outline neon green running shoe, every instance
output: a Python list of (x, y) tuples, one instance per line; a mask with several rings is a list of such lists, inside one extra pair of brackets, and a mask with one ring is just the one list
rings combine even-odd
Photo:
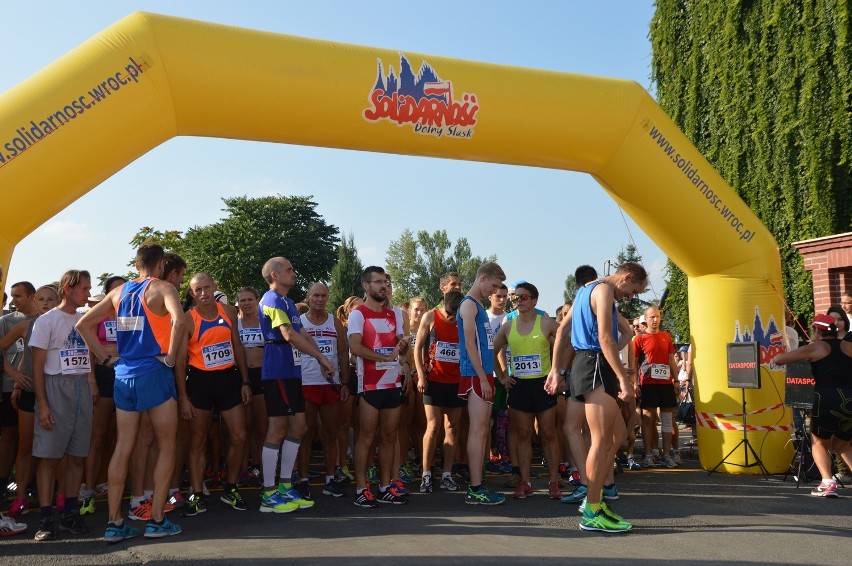
[(298, 505), (288, 500), (287, 500), (277, 489), (269, 492), (265, 491), (262, 492), (261, 499), (260, 512), (265, 513), (287, 513), (295, 511), (299, 508)]
[(94, 514), (95, 510), (95, 502), (94, 497), (87, 497), (82, 504), (79, 509), (79, 514), (81, 515)]
[(313, 500), (308, 500), (302, 497), (298, 490), (293, 486), (283, 492), (279, 486), (278, 492), (282, 495), (284, 499), (298, 506), (298, 509), (308, 509), (313, 507), (315, 503)]
[(622, 517), (616, 513), (610, 508), (606, 502), (602, 500), (600, 504), (601, 504), (601, 508), (608, 517), (615, 522), (624, 523), (631, 526), (633, 525), (628, 522), (624, 521), (623, 517)]
[(483, 483), (477, 491), (474, 491), (469, 485), (465, 498), (465, 503), (469, 504), (488, 505), (497, 505), (505, 503), (505, 496), (501, 493), (490, 491)]
[(618, 533), (627, 532), (632, 529), (632, 524), (624, 521), (616, 521), (605, 512), (603, 508), (599, 509), (596, 513), (592, 513), (591, 509), (588, 507), (580, 521), (579, 529), (589, 531), (597, 531), (611, 533)]

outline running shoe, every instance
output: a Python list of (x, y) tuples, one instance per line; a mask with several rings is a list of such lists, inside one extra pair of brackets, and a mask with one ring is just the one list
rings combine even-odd
[(407, 484), (413, 481), (413, 478), (411, 474), (411, 470), (407, 464), (403, 465), (400, 465), (398, 469), (399, 479), (402, 482)]
[(181, 533), (182, 529), (179, 525), (172, 523), (168, 518), (164, 517), (161, 523), (152, 520), (147, 523), (144, 535), (145, 538), (159, 538), (176, 535)]
[(392, 486), (387, 488), (388, 489), (380, 493), (378, 498), (378, 502), (384, 504), (402, 505), (407, 503), (407, 499), (400, 494), (395, 487)]
[(9, 509), (5, 515), (12, 518), (16, 518), (20, 517), (29, 513), (28, 499), (24, 498), (16, 498), (11, 504)]
[[(314, 506), (315, 502), (311, 500), (304, 499), (296, 488), (292, 487), (281, 494), (286, 498), (297, 505), (299, 509), (308, 509)], [(281, 492), (280, 487), (278, 492)]]
[(629, 457), (628, 460), (627, 470), (633, 471), (640, 470), (642, 469), (642, 465), (638, 462), (636, 460), (634, 457)]
[(260, 512), (265, 513), (276, 513), (278, 514), (296, 511), (300, 507), (295, 503), (290, 501), (276, 489), (270, 492), (262, 491), (261, 498)]
[(498, 505), (505, 502), (505, 496), (501, 493), (490, 491), (483, 483), (477, 491), (472, 490), (471, 486), (468, 486), (465, 501), (466, 504), (490, 505)]
[(152, 506), (150, 501), (144, 500), (139, 505), (130, 508), (130, 511), (128, 517), (131, 520), (147, 521), (151, 520)]
[(357, 494), (354, 504), (357, 506), (365, 508), (376, 508), (379, 504), (372, 492), (368, 489), (367, 489)]
[(503, 473), (511, 473), (512, 467), (511, 461), (507, 460), (503, 460), (501, 463), (501, 468)]
[(78, 512), (70, 514), (72, 515), (62, 517), (59, 524), (59, 530), (65, 532), (77, 535), (89, 532), (89, 529)]
[(603, 499), (610, 500), (615, 500), (619, 499), (619, 496), (616, 484), (612, 484), (609, 486), (604, 486), (602, 491)]
[(132, 527), (125, 522), (124, 521), (120, 527), (111, 522), (110, 521), (107, 525), (103, 540), (109, 543), (116, 543), (121, 541), (139, 536), (142, 533), (137, 529)]
[(354, 476), (349, 470), (347, 466), (338, 466), (335, 471), (336, 479), (341, 483), (345, 481), (351, 482), (355, 480)]
[(503, 473), (502, 467), (500, 461), (491, 460), (485, 464), (484, 468), (486, 475), (499, 475)]
[[(205, 497), (194, 494), (190, 496), (184, 515), (187, 516), (194, 516), (207, 512), (207, 507)], [(150, 520), (150, 513), (149, 515), (149, 522)]]
[(529, 482), (524, 481), (520, 481), (515, 488), (512, 497), (516, 499), (523, 499), (532, 494), (533, 491)]
[(563, 503), (575, 504), (580, 503), (586, 498), (588, 490), (586, 485), (580, 485), (570, 494), (563, 497), (559, 500)]
[(580, 521), (579, 529), (589, 531), (597, 531), (611, 533), (618, 533), (627, 532), (632, 529), (632, 524), (624, 521), (615, 521), (601, 508), (595, 514), (589, 509), (585, 510)]
[(838, 497), (837, 488), (837, 483), (833, 481), (827, 482), (823, 480), (820, 484), (811, 491), (811, 495), (821, 497), (836, 498)]
[(0, 515), (0, 536), (11, 536), (19, 534), (27, 530), (27, 525), (23, 523), (18, 523), (11, 517), (3, 515)]
[(419, 489), (420, 493), (433, 493), (432, 479), (431, 475), (424, 475), (422, 478), (421, 484)]
[(612, 520), (616, 522), (625, 522), (623, 518), (612, 510), (604, 499), (600, 502), (601, 508), (608, 517)]
[(672, 449), (672, 455), (671, 453), (672, 458), (679, 467), (682, 463), (682, 459), (681, 458), (680, 451), (676, 449)]
[(302, 499), (308, 500), (312, 499), (309, 482), (307, 479), (298, 481), (292, 484), (299, 494)]
[(182, 508), (186, 506), (187, 502), (186, 498), (183, 497), (182, 493), (178, 490), (170, 495), (167, 501), (167, 506), (170, 506), (174, 509)]
[(221, 501), (229, 505), (236, 510), (243, 511), (247, 510), (247, 506), (236, 487), (224, 491), (220, 497)]
[(370, 466), (367, 470), (367, 482), (370, 484), (378, 484), (379, 482), (378, 471), (376, 466)]
[(642, 466), (647, 469), (650, 469), (655, 467), (655, 463), (654, 459), (652, 455), (645, 455), (643, 459)]
[(453, 480), (451, 476), (444, 476), (441, 481), (440, 486), (439, 484), (440, 489), (441, 489), (453, 492), (459, 490), (459, 485)]
[(322, 491), (323, 495), (331, 496), (336, 498), (343, 497), (344, 493), (339, 484), (335, 479), (330, 479), (332, 480), (327, 481)]
[(80, 507), (79, 512), (80, 515), (93, 514), (95, 511), (95, 502), (94, 497), (87, 497), (83, 499), (83, 503)]
[(56, 536), (55, 533), (55, 527), (53, 517), (41, 519), (39, 524), (39, 528), (34, 537), (34, 540), (39, 541), (43, 541), (54, 540)]
[(95, 486), (95, 494), (97, 497), (101, 497), (108, 494), (108, 483), (102, 483)]
[(662, 460), (665, 467), (671, 469), (676, 468), (677, 464), (672, 456), (668, 455), (664, 455)]
[(552, 481), (549, 483), (548, 496), (552, 499), (561, 500), (563, 494), (557, 481)]
[(509, 488), (515, 488), (521, 482), (521, 478), (519, 474), (512, 473), (510, 477), (504, 485)]
[(583, 514), (586, 508), (587, 500), (587, 498), (584, 498), (578, 508), (578, 512), (581, 514)]
[(396, 479), (391, 481), (390, 487), (395, 488), (398, 495), (403, 496), (408, 496), (409, 492), (401, 481)]
[(468, 466), (463, 464), (456, 463), (452, 464), (451, 473), (461, 479), (466, 483), (470, 483), (470, 474)]

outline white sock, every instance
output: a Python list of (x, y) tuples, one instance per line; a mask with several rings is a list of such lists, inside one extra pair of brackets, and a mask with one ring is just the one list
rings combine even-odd
[(263, 443), (262, 452), (263, 487), (268, 490), (275, 487), (275, 474), (280, 448), (279, 446), (273, 444)]

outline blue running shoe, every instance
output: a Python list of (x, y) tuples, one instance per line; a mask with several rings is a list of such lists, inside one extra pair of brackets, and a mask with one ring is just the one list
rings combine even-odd
[(497, 461), (490, 461), (485, 464), (484, 468), (486, 475), (498, 475), (503, 473), (502, 469), (501, 462)]
[(314, 506), (315, 502), (311, 500), (304, 499), (295, 487), (291, 487), (284, 492), (279, 491), (284, 497), (288, 501), (297, 505), (299, 509), (308, 509)]
[(158, 523), (152, 520), (147, 523), (144, 535), (145, 538), (159, 538), (176, 535), (182, 533), (182, 528), (178, 525), (171, 522), (168, 518), (164, 517), (162, 523)]
[(479, 505), (497, 505), (505, 503), (505, 497), (503, 494), (491, 491), (483, 483), (477, 491), (472, 491), (470, 484), (468, 487), (465, 499), (465, 503)]
[(261, 498), (260, 512), (265, 513), (287, 513), (295, 511), (300, 508), (297, 504), (289, 500), (281, 493), (276, 489), (272, 491), (262, 491)]
[(602, 492), (604, 499), (609, 500), (615, 500), (619, 499), (618, 491), (616, 486), (617, 485), (613, 484), (609, 486), (604, 486)]
[(574, 504), (581, 503), (586, 498), (588, 490), (586, 485), (580, 485), (570, 494), (563, 497), (559, 500), (563, 503)]
[(139, 530), (129, 525), (125, 521), (120, 527), (111, 522), (107, 524), (107, 525), (103, 540), (109, 543), (116, 543), (121, 541), (139, 536), (141, 534)]
[(403, 465), (400, 465), (398, 469), (399, 475), (399, 480), (403, 483), (409, 483), (413, 481), (413, 479), (410, 468), (407, 464)]
[(370, 466), (367, 470), (367, 484), (378, 484), (379, 482), (377, 466)]

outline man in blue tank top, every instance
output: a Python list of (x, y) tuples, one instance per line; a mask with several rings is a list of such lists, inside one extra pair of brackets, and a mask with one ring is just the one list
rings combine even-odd
[[(86, 313), (76, 325), (92, 354), (105, 365), (112, 363), (117, 370), (114, 395), (117, 417), (117, 434), (116, 445), (109, 467), (109, 520), (104, 537), (107, 542), (116, 542), (140, 535), (138, 530), (126, 524), (121, 515), (121, 503), (126, 481), (128, 462), (133, 451), (142, 414), (147, 412), (152, 424), (159, 451), (153, 474), (154, 488), (151, 516), (143, 536), (149, 538), (159, 538), (179, 534), (182, 529), (165, 518), (164, 511), (173, 466), (178, 415), (173, 368), (179, 355), (185, 355), (186, 325), (177, 290), (173, 285), (159, 279), (164, 269), (164, 249), (156, 244), (143, 244), (136, 252), (136, 268), (140, 274), (138, 278), (112, 290), (106, 298)], [(114, 314), (118, 322), (118, 358), (107, 355), (96, 334), (97, 324)]]
[(614, 274), (591, 282), (577, 290), (572, 310), (571, 327), (572, 345), (576, 352), (572, 365), (570, 391), (572, 396), (583, 403), (591, 437), (591, 442), (586, 464), (588, 488), (584, 512), (579, 529), (608, 532), (626, 532), (633, 526), (614, 513), (601, 501), (603, 484), (608, 471), (612, 466), (614, 435), (624, 436), (626, 432), (616, 398), (629, 402), (634, 398), (634, 390), (619, 356), (618, 337), (618, 315), (614, 302), (623, 298), (630, 298), (642, 291), (647, 283), (647, 273), (641, 265), (629, 262), (620, 266)]
[(493, 262), (487, 262), (478, 269), (475, 282), (462, 301), (457, 316), (459, 331), (460, 376), (459, 396), (468, 400), (469, 429), (467, 449), (470, 472), (470, 480), (465, 500), (468, 504), (497, 505), (506, 500), (502, 494), (488, 490), (483, 483), (483, 465), (494, 391), (494, 361), (493, 332), (486, 312), (481, 303), (483, 299), (497, 291), (506, 277), (501, 267)]

